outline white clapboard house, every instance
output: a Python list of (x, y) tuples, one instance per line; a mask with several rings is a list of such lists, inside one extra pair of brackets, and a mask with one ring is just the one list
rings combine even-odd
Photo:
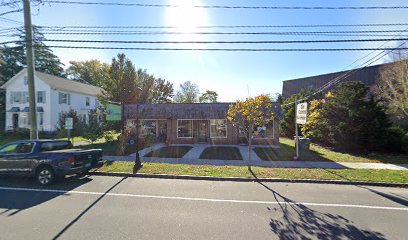
[[(36, 99), (37, 109), (37, 118), (38, 130), (48, 132), (55, 131), (61, 112), (67, 112), (72, 109), (76, 111), (79, 116), (86, 119), (90, 110), (97, 108), (99, 104), (96, 96), (102, 93), (102, 89), (94, 86), (36, 71), (35, 76)], [(29, 128), (30, 124), (29, 117), (28, 85), (27, 80), (27, 70), (23, 69), (17, 74), (3, 85), (0, 87), (6, 90), (6, 119), (5, 130), (10, 131), (20, 129)]]

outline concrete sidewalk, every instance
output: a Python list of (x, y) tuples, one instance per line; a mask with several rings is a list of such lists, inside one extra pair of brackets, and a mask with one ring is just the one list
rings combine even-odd
[[(165, 146), (164, 144), (155, 144), (150, 147), (139, 151), (139, 153), (143, 162), (156, 163), (179, 164), (204, 165), (223, 166), (248, 166), (248, 146), (226, 145), (216, 145), (219, 146), (234, 147), (238, 148), (242, 156), (243, 160), (224, 160), (200, 159), (200, 156), (204, 149), (212, 145), (206, 144), (176, 144), (170, 146), (192, 146), (193, 148), (186, 153), (182, 158), (160, 158), (144, 157), (147, 153), (161, 148)], [(256, 153), (252, 150), (252, 166), (282, 168), (310, 168), (333, 169), (378, 169), (401, 170), (408, 170), (408, 164), (395, 164), (373, 163), (345, 162), (319, 161), (264, 161), (259, 158)], [(134, 162), (136, 153), (126, 156), (105, 156), (104, 159), (110, 161), (119, 161)], [(271, 146), (275, 148), (279, 146)]]
[[(282, 168), (312, 168), (335, 169), (378, 169), (401, 170), (408, 170), (408, 164), (395, 164), (373, 163), (363, 163), (341, 162), (332, 162), (298, 161), (271, 161), (253, 160), (252, 165), (255, 166), (265, 167)], [(181, 159), (173, 158), (158, 158), (142, 157), (142, 162), (157, 163), (180, 164), (202, 165), (225, 166), (248, 166), (248, 161), (244, 160), (219, 160), (199, 159), (197, 158), (193, 159), (179, 158)], [(128, 161), (133, 162), (136, 158), (133, 156), (105, 156), (104, 159), (110, 161)]]

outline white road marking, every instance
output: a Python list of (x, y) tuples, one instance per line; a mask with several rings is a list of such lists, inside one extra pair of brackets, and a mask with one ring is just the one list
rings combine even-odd
[(372, 209), (385, 210), (408, 211), (408, 207), (396, 207), (378, 206), (366, 205), (344, 204), (317, 203), (286, 202), (270, 201), (246, 200), (224, 199), (197, 198), (187, 197), (164, 196), (154, 195), (126, 194), (127, 193), (110, 193), (96, 192), (80, 191), (70, 190), (70, 191), (51, 189), (20, 188), (4, 187), (0, 187), (0, 190), (19, 191), (44, 192), (53, 193), (72, 194), (95, 195), (117, 196), (122, 197), (144, 198), (161, 199), (177, 200), (194, 201), (217, 202), (230, 203), (242, 203), (255, 204), (292, 205), (316, 206), (329, 207), (359, 208)]

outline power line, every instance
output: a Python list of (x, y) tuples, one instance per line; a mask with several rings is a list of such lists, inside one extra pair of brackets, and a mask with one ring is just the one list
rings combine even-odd
[[(395, 48), (385, 49), (387, 48), (377, 48), (377, 50), (382, 50), (382, 51), (364, 63), (359, 66), (358, 68), (354, 69), (351, 70), (331, 80), (319, 88), (314, 92), (308, 96), (302, 99), (298, 100), (299, 101), (303, 101), (307, 100), (312, 96), (313, 96), (338, 83), (351, 75), (356, 72), (368, 66), (377, 61), (391, 52), (395, 50), (403, 50), (405, 49), (401, 47), (407, 43), (407, 41), (405, 41), (399, 45)], [(291, 102), (283, 105), (282, 106), (292, 105), (291, 104), (297, 103), (295, 102)], [(383, 43), (380, 47), (384, 46), (387, 43)], [(367, 55), (367, 56), (371, 54), (371, 53)], [(384, 54), (381, 56), (379, 55)]]
[[(217, 9), (253, 9), (257, 10), (261, 9), (274, 10), (377, 10), (408, 9), (408, 6), (344, 6), (332, 7), (314, 6), (310, 7), (304, 6), (242, 6), (234, 5), (236, 6), (224, 5), (192, 5), (186, 7), (199, 8), (203, 8), (210, 9), (208, 8)], [(168, 8), (172, 8), (185, 7), (184, 5), (166, 4), (154, 4), (132, 3), (104, 2), (96, 2), (62, 1), (52, 1), (46, 1), (43, 3), (60, 4), (90, 5), (113, 6), (140, 7), (151, 7)]]
[[(407, 26), (408, 23), (375, 23), (371, 24), (328, 24), (306, 25), (224, 25), (202, 26), (195, 26), (199, 29), (202, 28), (206, 29), (217, 28), (313, 28), (336, 27), (374, 27), (397, 26)], [(59, 30), (70, 29), (176, 29), (181, 27), (175, 26), (79, 26), (70, 25), (66, 26), (36, 26), (43, 29), (55, 29)]]
[[(393, 41), (397, 41), (408, 40), (408, 38), (399, 38), (391, 39), (355, 39), (333, 40), (289, 40), (275, 41), (271, 40), (261, 41), (142, 41), (120, 40), (84, 40), (62, 39), (44, 39), (43, 42), (59, 42), (82, 43), (113, 43), (136, 44), (294, 44), (303, 43), (301, 44), (310, 43), (337, 43), (360, 42), (374, 42)], [(22, 41), (10, 41), (1, 43), (0, 44), (18, 43)]]
[(1, 21), (17, 24), (24, 24), (22, 22), (7, 18), (3, 17), (0, 17), (0, 21)]
[(328, 34), (354, 34), (377, 33), (392, 33), (399, 32), (402, 31), (397, 29), (389, 30), (359, 30), (337, 31), (280, 31), (246, 32), (204, 32), (196, 31), (192, 32), (172, 31), (141, 31), (117, 30), (113, 31), (99, 30), (85, 31), (66, 29), (68, 30), (60, 30), (44, 31), (43, 34), (81, 34), (85, 35), (102, 34), (117, 34), (140, 35), (305, 35)]
[[(374, 48), (160, 48), (138, 47), (106, 47), (84, 46), (76, 46), (60, 45), (55, 46), (47, 46), (53, 48), (58, 48), (81, 49), (89, 49), (122, 50), (130, 50), (153, 51), (223, 51), (234, 52), (238, 51), (245, 52), (306, 52), (329, 51), (362, 51), (385, 50), (396, 50), (396, 48), (380, 48), (382, 49)], [(404, 47), (402, 48), (397, 48), (400, 50), (408, 50), (408, 47)]]
[(0, 16), (2, 16), (13, 13), (22, 12), (22, 9), (16, 9), (18, 10), (13, 10), (5, 12), (0, 13)]

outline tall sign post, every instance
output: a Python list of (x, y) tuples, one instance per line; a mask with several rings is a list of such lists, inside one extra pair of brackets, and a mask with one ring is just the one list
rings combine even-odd
[(298, 103), (296, 97), (295, 104), (295, 115), (296, 121), (295, 119), (296, 143), (296, 159), (299, 159), (299, 143), (298, 128), (298, 124), (304, 125), (307, 121), (307, 102), (302, 103)]
[(38, 139), (37, 125), (36, 112), (35, 90), (34, 77), (34, 61), (33, 37), (32, 28), (31, 16), (30, 1), (28, 0), (23, 0), (24, 14), (25, 39), (26, 43), (26, 50), (27, 72), (28, 91), (29, 101), (29, 106), (30, 112), (29, 110), (30, 126), (30, 139)]
[[(67, 130), (68, 134), (68, 140), (72, 139), (71, 138), (71, 136), (70, 132), (73, 128), (73, 118), (65, 118), (65, 129)], [(73, 141), (72, 142), (73, 144)]]

